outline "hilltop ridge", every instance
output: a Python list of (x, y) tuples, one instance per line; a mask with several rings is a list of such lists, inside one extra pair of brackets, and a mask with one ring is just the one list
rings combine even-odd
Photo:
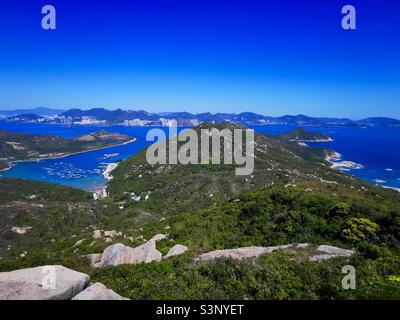
[[(328, 184), (365, 184), (356, 178), (329, 168), (331, 164), (325, 158), (333, 151), (325, 148), (305, 148), (277, 136), (255, 133), (255, 149), (254, 172), (248, 176), (239, 176), (235, 175), (236, 164), (229, 165), (223, 164), (223, 155), (221, 151), (221, 164), (197, 165), (178, 165), (163, 164), (149, 165), (146, 160), (146, 149), (120, 163), (118, 167), (113, 172), (114, 179), (108, 183), (107, 188), (109, 194), (113, 199), (121, 201), (121, 205), (126, 207), (139, 208), (143, 206), (149, 210), (154, 207), (163, 212), (178, 212), (188, 210), (193, 211), (230, 199), (242, 191), (250, 189), (270, 186), (276, 183), (291, 184), (316, 181)], [(246, 130), (243, 126), (235, 124), (216, 124), (204, 123), (193, 129), (200, 133), (201, 129), (214, 127), (219, 130), (226, 128)]]

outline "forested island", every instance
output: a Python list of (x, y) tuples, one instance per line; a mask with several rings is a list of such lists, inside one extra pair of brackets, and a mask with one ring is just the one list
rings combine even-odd
[(0, 169), (6, 169), (10, 167), (12, 163), (16, 161), (37, 160), (52, 158), (59, 158), (78, 153), (110, 147), (134, 141), (134, 138), (121, 134), (108, 132), (105, 130), (101, 130), (71, 139), (49, 135), (32, 135), (17, 133), (13, 133), (0, 130)]

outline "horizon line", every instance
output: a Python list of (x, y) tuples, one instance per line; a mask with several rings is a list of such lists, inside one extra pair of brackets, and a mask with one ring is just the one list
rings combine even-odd
[(305, 113), (289, 114), (290, 113), (279, 115), (274, 116), (272, 115), (268, 115), (247, 110), (239, 113), (233, 112), (214, 112), (207, 111), (194, 113), (186, 110), (180, 111), (148, 111), (144, 109), (132, 109), (120, 107), (115, 107), (114, 109), (110, 109), (105, 107), (90, 107), (86, 108), (78, 107), (69, 108), (59, 107), (51, 107), (39, 106), (37, 107), (14, 107), (10, 108), (4, 107), (0, 107), (0, 114), (5, 111), (6, 112), (22, 110), (33, 110), (42, 108), (44, 109), (62, 111), (64, 112), (76, 109), (83, 111), (89, 111), (95, 109), (101, 109), (109, 111), (113, 111), (120, 110), (128, 112), (130, 111), (143, 112), (160, 115), (160, 114), (177, 113), (188, 113), (195, 116), (207, 113), (209, 113), (212, 115), (220, 114), (239, 115), (243, 113), (250, 113), (263, 116), (264, 117), (278, 118), (286, 116), (304, 116), (312, 118), (329, 118), (346, 119), (354, 121), (358, 121), (370, 118), (389, 118), (397, 120), (400, 120), (398, 117), (382, 115), (378, 116), (365, 116), (357, 119), (352, 117), (344, 116), (322, 116), (310, 115)]

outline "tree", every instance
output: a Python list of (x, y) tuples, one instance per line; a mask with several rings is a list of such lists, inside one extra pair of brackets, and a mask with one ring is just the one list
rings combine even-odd
[(346, 224), (346, 228), (342, 230), (341, 235), (349, 241), (356, 242), (360, 241), (373, 234), (379, 229), (379, 225), (373, 222), (366, 218), (350, 218)]

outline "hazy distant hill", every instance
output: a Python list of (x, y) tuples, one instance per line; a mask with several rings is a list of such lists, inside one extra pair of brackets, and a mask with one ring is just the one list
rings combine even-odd
[(363, 119), (357, 122), (363, 125), (383, 126), (387, 126), (400, 125), (400, 120), (395, 119), (391, 118), (383, 117), (372, 117), (364, 119)]
[(120, 109), (113, 110), (109, 110), (102, 108), (95, 108), (88, 110), (72, 109), (62, 113), (61, 116), (65, 116), (75, 118), (80, 118), (84, 116), (94, 117), (99, 120), (105, 120), (111, 122), (120, 122), (126, 120), (140, 119), (147, 120), (157, 120), (161, 117), (156, 114), (152, 114), (142, 110), (137, 111), (133, 111), (129, 110), (127, 111)]
[(19, 115), (7, 117), (4, 121), (7, 122), (16, 122), (20, 123), (27, 122), (38, 121), (44, 117), (36, 114), (19, 114)]
[(8, 117), (11, 116), (16, 116), (25, 114), (29, 114), (42, 115), (42, 116), (47, 115), (56, 115), (60, 114), (66, 110), (57, 109), (53, 109), (44, 107), (36, 107), (38, 108), (29, 109), (25, 109), (5, 110), (0, 110), (0, 115), (3, 115)]
[(187, 112), (174, 112), (152, 113), (142, 110), (124, 110), (120, 109), (110, 110), (103, 108), (94, 108), (87, 110), (83, 110), (76, 108), (65, 111), (61, 110), (42, 108), (26, 110), (0, 111), (0, 115), (4, 118), (17, 116), (23, 114), (32, 114), (41, 116), (50, 115), (57, 115), (69, 117), (78, 120), (84, 117), (93, 117), (99, 120), (107, 121), (110, 124), (117, 124), (127, 120), (139, 119), (144, 120), (156, 121), (161, 118), (172, 119), (195, 119), (200, 122), (229, 123), (238, 123), (246, 125), (280, 124), (300, 126), (308, 125), (317, 126), (324, 126), (328, 125), (362, 127), (369, 126), (400, 126), (400, 120), (384, 117), (372, 117), (360, 120), (353, 120), (346, 118), (324, 117), (312, 117), (305, 115), (286, 115), (279, 117), (275, 117), (267, 116), (251, 112), (233, 113), (211, 113), (209, 112), (194, 114)]

